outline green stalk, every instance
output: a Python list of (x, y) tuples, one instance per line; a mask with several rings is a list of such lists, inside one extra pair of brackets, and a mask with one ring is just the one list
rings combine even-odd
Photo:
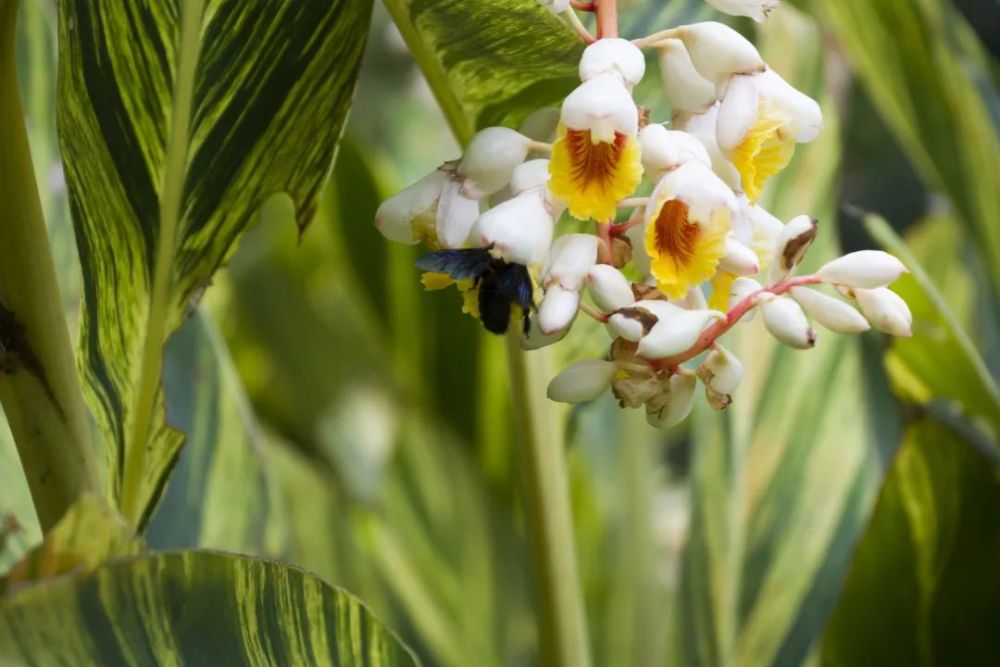
[(48, 531), (79, 495), (100, 489), (88, 421), (77, 373), (34, 173), (18, 86), (15, 52), (17, 0), (0, 0), (0, 383), (0, 397), (12, 431), (42, 529)]
[(159, 234), (149, 308), (145, 329), (138, 387), (135, 401), (132, 426), (126, 445), (122, 500), (122, 511), (126, 519), (137, 525), (144, 511), (140, 500), (145, 467), (145, 458), (161, 377), (177, 233), (181, 219), (181, 209), (189, 143), (189, 133), (203, 4), (203, 0), (186, 0), (181, 7), (182, 23), (178, 70), (175, 86), (171, 130), (167, 142), (161, 189)]
[(543, 389), (548, 372), (547, 355), (543, 352), (532, 353), (532, 359), (520, 346), (517, 328), (508, 337), (508, 355), (514, 414), (520, 433), (526, 519), (531, 533), (539, 591), (539, 639), (541, 651), (541, 664), (554, 667), (590, 667), (590, 658), (585, 613), (579, 584), (569, 498), (568, 478), (558, 425), (554, 420), (546, 418), (551, 411)]
[[(543, 389), (547, 380), (547, 352), (534, 352), (530, 364), (515, 330), (506, 340), (513, 410), (520, 428), (523, 465), (526, 518), (531, 535), (539, 587), (539, 613), (538, 617), (541, 664), (553, 667), (587, 667), (591, 664), (585, 614), (577, 569), (567, 475), (561, 443), (562, 437)], [(407, 4), (401, 0), (384, 0), (384, 4), (428, 82), (458, 142), (465, 146), (474, 134), (474, 127), (449, 85), (446, 73), (432, 49), (423, 41), (416, 27), (410, 22)]]

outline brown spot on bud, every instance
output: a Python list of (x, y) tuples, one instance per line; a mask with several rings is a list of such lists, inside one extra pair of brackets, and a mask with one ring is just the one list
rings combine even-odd
[(816, 237), (818, 230), (818, 221), (813, 218), (811, 227), (806, 231), (791, 239), (787, 242), (782, 250), (781, 261), (781, 268), (786, 271), (789, 271), (799, 264), (803, 258), (806, 252)]
[(658, 317), (651, 312), (643, 308), (634, 306), (621, 309), (615, 312), (625, 317), (637, 321), (643, 326), (643, 335), (646, 335), (659, 320)]

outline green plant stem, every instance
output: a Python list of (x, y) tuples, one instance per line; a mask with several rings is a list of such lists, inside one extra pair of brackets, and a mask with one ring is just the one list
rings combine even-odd
[(508, 337), (508, 356), (514, 413), (520, 432), (526, 519), (530, 529), (539, 589), (539, 639), (541, 651), (541, 664), (554, 667), (590, 667), (590, 658), (585, 613), (579, 584), (569, 498), (568, 478), (561, 438), (555, 423), (546, 416), (552, 409), (544, 394), (544, 378), (547, 374), (544, 352), (532, 353), (532, 359), (520, 347), (517, 328)]
[(0, 204), (0, 397), (12, 431), (42, 529), (47, 532), (82, 493), (99, 491), (99, 482), (86, 411), (81, 392), (34, 173), (19, 92), (15, 56), (17, 0), (0, 0)]
[(160, 205), (160, 224), (149, 309), (145, 328), (138, 386), (129, 440), (126, 445), (122, 499), (122, 513), (134, 525), (138, 524), (145, 508), (141, 506), (141, 492), (145, 469), (145, 461), (157, 396), (161, 383), (162, 366), (177, 233), (181, 219), (181, 209), (189, 143), (189, 133), (203, 0), (185, 0), (181, 6), (182, 22), (178, 71), (175, 83), (173, 112), (164, 165)]
[[(551, 419), (552, 409), (544, 393), (547, 370), (540, 361), (547, 357), (544, 351), (534, 352), (531, 364), (521, 347), (515, 326), (507, 339), (508, 360), (513, 410), (520, 428), (524, 476), (526, 519), (531, 533), (539, 587), (539, 640), (543, 666), (549, 667), (587, 667), (591, 664), (585, 614), (577, 569), (566, 469), (558, 429)], [(411, 22), (405, 4), (399, 0), (384, 0), (385, 6), (422, 71), (459, 143), (466, 145), (474, 134), (474, 126), (451, 89), (445, 72), (436, 56)]]

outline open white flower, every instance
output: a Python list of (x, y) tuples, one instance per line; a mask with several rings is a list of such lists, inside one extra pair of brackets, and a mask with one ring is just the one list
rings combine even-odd
[(628, 90), (616, 74), (602, 74), (588, 80), (572, 92), (563, 103), (559, 136), (553, 147), (550, 169), (551, 175), (550, 188), (555, 195), (566, 202), (572, 215), (580, 219), (610, 220), (614, 217), (617, 201), (632, 194), (639, 183), (642, 173), (640, 153), (636, 137), (638, 133), (638, 110)]
[(668, 39), (658, 44), (660, 56), (659, 60), (661, 76), (667, 98), (673, 110), (675, 121), (680, 116), (685, 116), (704, 112), (718, 100), (715, 84), (702, 76), (695, 68), (686, 47), (680, 39)]
[(705, 79), (711, 82), (716, 88), (717, 98), (725, 94), (731, 78), (735, 75), (760, 73), (766, 69), (766, 65), (755, 46), (737, 31), (721, 23), (709, 21), (681, 26), (674, 31), (676, 36), (684, 43), (696, 71)]
[(732, 163), (741, 176), (743, 188), (751, 202), (756, 202), (766, 180), (786, 167), (792, 158), (796, 143), (811, 142), (817, 137), (823, 126), (822, 111), (816, 102), (793, 87), (771, 69), (759, 73), (733, 76), (719, 107), (716, 136), (719, 147)]
[(617, 76), (629, 91), (642, 80), (645, 72), (645, 59), (642, 51), (628, 40), (619, 38), (606, 38), (597, 40), (585, 49), (579, 65), (579, 74), (582, 81), (587, 81), (601, 75), (610, 74)]
[(413, 244), (423, 241), (436, 241), (435, 221), (438, 203), (443, 188), (449, 177), (447, 173), (441, 170), (435, 170), (412, 185), (384, 201), (377, 210), (374, 222), (376, 228), (389, 240), (400, 243)]
[(644, 246), (651, 260), (650, 270), (661, 291), (670, 298), (682, 298), (692, 286), (700, 284), (714, 275), (721, 259), (726, 254), (725, 239), (737, 210), (738, 203), (732, 191), (703, 162), (692, 160), (665, 174), (651, 196), (646, 212)]
[(734, 16), (742, 16), (750, 18), (758, 22), (762, 22), (766, 20), (770, 13), (780, 4), (780, 0), (706, 0), (710, 5), (719, 11)]

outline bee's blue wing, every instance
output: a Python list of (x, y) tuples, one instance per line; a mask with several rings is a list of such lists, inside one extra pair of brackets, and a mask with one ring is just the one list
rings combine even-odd
[(429, 253), (417, 259), (416, 266), (424, 271), (446, 274), (457, 280), (462, 280), (474, 278), (484, 273), (489, 267), (491, 260), (488, 250), (484, 249), (459, 249), (457, 250), (442, 250)]
[(527, 311), (533, 306), (533, 290), (530, 275), (524, 266), (516, 264), (510, 264), (498, 278), (498, 289), (501, 294)]

